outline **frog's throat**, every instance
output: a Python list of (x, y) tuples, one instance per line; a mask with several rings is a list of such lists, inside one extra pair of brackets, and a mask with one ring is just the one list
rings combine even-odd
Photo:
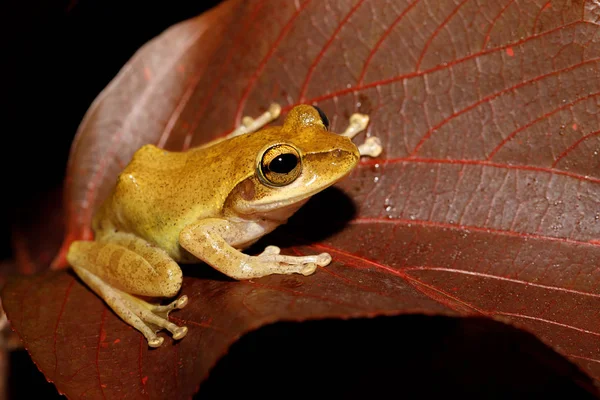
[(310, 199), (310, 197), (306, 197), (301, 200), (298, 200), (292, 203), (278, 206), (269, 210), (263, 211), (257, 211), (253, 213), (253, 215), (260, 216), (266, 220), (273, 221), (279, 223), (284, 223), (300, 208)]

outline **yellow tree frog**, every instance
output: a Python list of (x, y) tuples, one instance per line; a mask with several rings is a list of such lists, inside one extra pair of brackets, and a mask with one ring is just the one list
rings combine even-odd
[(74, 241), (68, 249), (67, 260), (78, 276), (123, 320), (141, 332), (145, 336), (150, 347), (159, 347), (165, 339), (156, 333), (166, 328), (176, 341), (186, 335), (188, 327), (176, 325), (168, 320), (169, 311), (185, 307), (189, 299), (184, 295), (167, 305), (148, 303), (145, 298), (168, 298), (177, 295), (182, 285), (182, 272), (178, 264), (204, 262), (233, 279), (250, 279), (275, 274), (311, 274), (320, 266), (325, 266), (332, 260), (328, 253), (305, 256), (281, 256), (279, 247), (269, 246), (259, 255), (248, 255), (240, 252), (283, 223), (312, 196), (342, 179), (357, 165), (360, 155), (377, 156), (381, 150), (378, 140), (372, 136), (358, 148), (350, 139), (367, 126), (368, 115), (354, 114), (346, 131), (340, 135), (329, 132), (327, 118), (319, 108), (302, 104), (291, 109), (281, 127), (264, 127), (280, 115), (281, 106), (274, 104), (256, 120), (246, 116), (239, 127), (226, 137), (184, 152), (170, 152), (151, 145), (141, 147), (120, 175), (112, 192), (93, 218), (94, 241)]

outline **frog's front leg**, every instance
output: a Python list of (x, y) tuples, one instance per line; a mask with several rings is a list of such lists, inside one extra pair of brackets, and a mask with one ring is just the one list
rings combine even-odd
[(331, 256), (326, 253), (317, 255), (300, 257), (280, 255), (278, 246), (268, 246), (263, 253), (257, 256), (249, 256), (232, 247), (246, 242), (243, 223), (239, 224), (233, 223), (223, 219), (209, 218), (198, 222), (182, 230), (179, 237), (181, 246), (196, 257), (210, 265), (214, 268), (234, 279), (248, 279), (257, 278), (273, 274), (287, 274), (298, 273), (304, 275), (309, 275), (315, 272), (317, 266), (325, 266), (331, 262)]
[(155, 333), (165, 328), (172, 333), (174, 339), (181, 339), (187, 334), (187, 328), (178, 326), (168, 321), (168, 315), (171, 310), (183, 308), (187, 303), (187, 296), (183, 296), (169, 304), (163, 306), (149, 303), (134, 296), (163, 297), (171, 297), (177, 295), (182, 283), (182, 273), (177, 263), (170, 258), (163, 250), (133, 235), (125, 233), (115, 233), (105, 237), (100, 241), (77, 241), (72, 244), (66, 257), (78, 276), (99, 296), (106, 302), (119, 317), (142, 333), (146, 338), (150, 347), (158, 347), (165, 341)]

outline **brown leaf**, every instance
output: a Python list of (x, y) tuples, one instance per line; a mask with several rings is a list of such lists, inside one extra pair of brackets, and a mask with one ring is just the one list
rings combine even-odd
[(253, 281), (233, 282), (199, 268), (187, 268), (182, 292), (191, 297), (190, 305), (172, 316), (190, 327), (189, 335), (179, 343), (150, 351), (138, 333), (118, 320), (93, 293), (63, 271), (14, 281), (5, 290), (5, 308), (41, 371), (71, 398), (112, 396), (125, 391), (133, 396), (177, 392), (181, 399), (189, 396), (229, 345), (245, 332), (272, 321), (410, 313), (489, 316), (532, 332), (596, 379), (600, 379), (600, 300), (600, 156), (598, 23), (600, 8), (595, 2), (580, 0), (541, 2), (503, 0), (498, 2), (448, 1), (441, 2), (372, 0), (319, 1), (231, 0), (210, 13), (175, 26), (139, 51), (89, 109), (73, 147), (67, 181), (67, 241), (90, 236), (89, 220), (134, 151), (145, 142), (181, 151), (229, 132), (245, 114), (256, 115), (275, 100), (288, 110), (297, 103), (318, 103), (331, 118), (333, 131), (342, 130), (349, 115), (357, 110), (372, 115), (368, 134), (381, 137), (385, 150), (381, 159), (364, 160), (347, 181), (311, 201), (280, 235), (272, 234), (265, 243), (288, 240), (288, 252), (307, 253), (328, 250), (336, 261), (311, 277), (273, 276)]

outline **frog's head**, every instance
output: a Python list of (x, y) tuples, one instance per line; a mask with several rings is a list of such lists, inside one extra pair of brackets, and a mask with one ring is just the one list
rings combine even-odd
[(252, 174), (238, 183), (228, 199), (230, 209), (241, 215), (261, 215), (268, 219), (285, 220), (307, 201), (313, 195), (334, 184), (347, 175), (357, 164), (360, 157), (358, 149), (350, 139), (328, 131), (328, 119), (319, 108), (307, 105), (298, 105), (290, 111), (281, 127), (267, 128), (252, 134), (254, 138), (253, 142), (260, 142), (264, 144), (257, 153)]

